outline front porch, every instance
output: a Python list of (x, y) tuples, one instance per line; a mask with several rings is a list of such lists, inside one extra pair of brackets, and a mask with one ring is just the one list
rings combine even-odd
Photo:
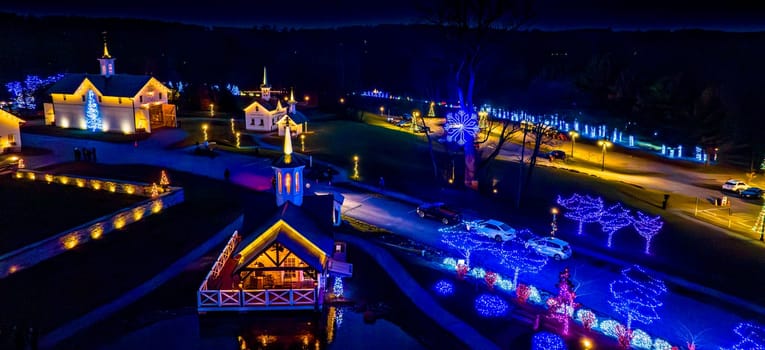
[(198, 312), (217, 311), (236, 311), (291, 310), (312, 310), (320, 308), (316, 296), (316, 291), (313, 287), (309, 289), (264, 289), (222, 290), (208, 290), (200, 289), (198, 296)]

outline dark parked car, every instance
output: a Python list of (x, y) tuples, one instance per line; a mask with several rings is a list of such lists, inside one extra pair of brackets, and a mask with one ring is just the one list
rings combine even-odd
[(755, 187), (751, 187), (745, 190), (744, 190), (740, 193), (740, 197), (742, 198), (755, 199), (762, 199), (763, 197), (763, 190), (759, 188)]
[(554, 150), (548, 153), (548, 157), (551, 161), (555, 159), (565, 160), (566, 156), (565, 152), (561, 150)]
[(461, 221), (461, 216), (459, 212), (446, 206), (445, 203), (424, 203), (417, 207), (416, 211), (418, 215), (422, 218), (428, 217), (433, 218), (440, 221), (444, 224), (447, 225), (451, 223), (457, 223)]

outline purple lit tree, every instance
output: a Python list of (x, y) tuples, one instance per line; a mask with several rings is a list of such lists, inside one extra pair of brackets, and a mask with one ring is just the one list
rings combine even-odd
[(604, 210), (598, 222), (601, 224), (603, 232), (608, 233), (607, 245), (610, 249), (612, 245), (612, 239), (614, 234), (619, 230), (632, 224), (634, 220), (630, 214), (630, 211), (622, 207), (621, 203), (618, 203)]
[(653, 237), (658, 234), (663, 226), (663, 222), (660, 216), (657, 216), (652, 218), (647, 215), (643, 213), (638, 211), (633, 223), (634, 227), (639, 234), (646, 239), (645, 254), (650, 254), (650, 245)]
[(527, 249), (510, 241), (506, 241), (502, 246), (490, 250), (492, 254), (496, 257), (501, 265), (514, 271), (512, 286), (517, 289), (518, 277), (521, 272), (528, 273), (538, 273), (545, 266), (549, 259), (545, 256), (539, 254), (533, 249)]
[(442, 242), (454, 249), (466, 259), (466, 265), (470, 267), (470, 259), (473, 253), (473, 252), (486, 249), (487, 242), (473, 238), (476, 237), (470, 233), (463, 224), (456, 225), (439, 229), (442, 234)]
[(647, 325), (660, 318), (657, 313), (656, 309), (664, 304), (659, 299), (667, 290), (663, 281), (654, 278), (649, 275), (639, 265), (626, 268), (621, 273), (623, 277), (610, 283), (610, 289), (612, 297), (608, 302), (614, 310), (614, 311), (627, 320), (626, 325), (629, 334), (632, 330), (631, 325), (634, 320)]
[(568, 218), (579, 222), (578, 234), (581, 235), (584, 222), (585, 223), (595, 222), (599, 221), (603, 212), (603, 200), (599, 197), (593, 197), (586, 195), (573, 194), (569, 199), (563, 199), (559, 195), (556, 202), (568, 211), (563, 215)]
[(740, 337), (740, 341), (731, 348), (731, 350), (745, 350), (743, 349), (760, 350), (765, 349), (765, 329), (760, 325), (746, 322), (748, 323), (739, 323), (733, 331)]
[(558, 289), (558, 295), (547, 300), (548, 310), (548, 317), (556, 319), (563, 325), (563, 335), (569, 335), (569, 322), (575, 310), (579, 305), (579, 304), (575, 302), (576, 294), (574, 291), (574, 286), (570, 279), (570, 274), (567, 266), (559, 275), (559, 281), (556, 286)]

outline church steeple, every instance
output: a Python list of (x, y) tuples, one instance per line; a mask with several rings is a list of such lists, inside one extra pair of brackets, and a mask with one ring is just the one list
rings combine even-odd
[(102, 57), (98, 59), (100, 67), (100, 74), (106, 77), (109, 77), (115, 74), (115, 63), (114, 65), (115, 58), (112, 57), (109, 52), (108, 49), (106, 37), (106, 32), (103, 32), (104, 38), (104, 44), (103, 53)]
[(267, 76), (267, 71), (265, 66), (264, 65), (263, 76), (263, 81), (260, 87), (261, 89), (261, 95), (264, 100), (270, 100), (271, 96), (270, 95), (270, 91), (271, 87), (268, 83)]
[(297, 103), (297, 102), (294, 98), (294, 88), (291, 88), (290, 95), (290, 97), (288, 101), (289, 107), (289, 113), (295, 113), (295, 106)]
[(288, 119), (285, 129), (284, 147), (284, 155), (271, 165), (274, 170), (275, 184), (275, 196), (277, 207), (288, 201), (298, 206), (302, 205), (303, 197), (303, 170), (305, 165), (301, 159), (292, 157), (293, 151), (289, 126), (289, 121)]

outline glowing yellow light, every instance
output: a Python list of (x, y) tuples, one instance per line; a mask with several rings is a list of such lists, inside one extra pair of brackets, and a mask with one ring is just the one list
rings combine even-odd
[(157, 213), (161, 211), (163, 207), (163, 203), (161, 200), (157, 200), (152, 203), (151, 208), (152, 213)]
[(66, 118), (62, 118), (60, 122), (61, 126), (61, 127), (65, 128), (69, 128), (70, 126), (70, 121)]
[(75, 179), (77, 187), (81, 187), (81, 188), (85, 186), (85, 180), (81, 179)]
[(339, 101), (342, 105), (345, 101), (345, 99), (344, 98), (340, 98)]
[(90, 234), (91, 238), (96, 239), (98, 239), (102, 237), (104, 231), (102, 226), (101, 224), (97, 224), (90, 228)]
[(16, 156), (12, 156), (8, 159), (13, 162), (14, 162), (18, 160), (19, 158)]
[(50, 174), (46, 174), (45, 176), (45, 180), (49, 183), (50, 183), (54, 180), (54, 176)]
[(231, 130), (232, 134), (235, 134), (236, 133), (235, 128), (235, 121), (232, 117), (230, 120), (231, 126)]
[(551, 213), (555, 215), (559, 214), (558, 213), (558, 209), (555, 207), (554, 206), (551, 210)]
[(138, 208), (133, 209), (133, 213), (134, 221), (138, 221), (141, 220), (145, 212), (145, 208), (141, 207), (136, 207)]
[(589, 350), (592, 349), (593, 345), (592, 341), (590, 339), (586, 338), (582, 338), (581, 343), (583, 347), (585, 350)]
[(239, 148), (240, 148), (240, 138), (241, 134), (240, 132), (236, 132), (236, 147)]
[(23, 178), (23, 173), (19, 172), (16, 172), (16, 177), (19, 178)]
[(310, 98), (307, 94), (304, 98), (304, 99), (307, 103), (310, 99)]
[(65, 176), (61, 176), (60, 178), (59, 176), (59, 181), (63, 184), (68, 184), (69, 180), (69, 178)]
[(493, 188), (492, 192), (495, 194), (499, 191), (498, 190), (497, 188)]
[(131, 185), (124, 185), (124, 188), (125, 192), (129, 194), (133, 194), (135, 191), (135, 187)]
[(120, 229), (124, 227), (126, 223), (126, 218), (125, 220), (124, 216), (120, 215), (121, 216), (116, 217), (113, 224), (116, 229)]
[(13, 265), (11, 266), (10, 266), (8, 271), (10, 275), (18, 271), (21, 268), (17, 265)]
[(203, 133), (204, 141), (208, 141), (208, 135), (207, 133), (208, 125), (203, 123), (202, 128)]
[(91, 180), (91, 185), (93, 189), (98, 190), (102, 187), (102, 183), (100, 181), (96, 180)]
[(106, 185), (107, 189), (111, 192), (115, 192), (116, 190), (116, 184), (111, 182), (107, 182)]
[(35, 173), (30, 173), (32, 172), (28, 173), (28, 178), (31, 180), (35, 180), (36, 176), (35, 177)]
[(62, 239), (62, 243), (65, 249), (71, 249), (75, 247), (76, 247), (79, 242), (79, 240), (77, 236), (73, 234), (71, 234), (66, 236)]

